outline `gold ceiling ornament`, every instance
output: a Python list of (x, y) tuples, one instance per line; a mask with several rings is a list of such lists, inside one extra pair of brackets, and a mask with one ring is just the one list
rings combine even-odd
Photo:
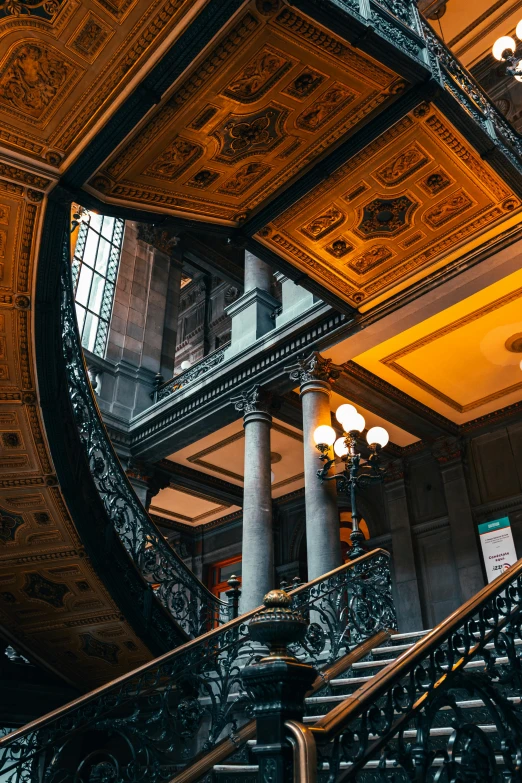
[(521, 208), (520, 200), (436, 109), (426, 104), (426, 111), (414, 110), (340, 167), (331, 175), (257, 233), (258, 240), (287, 259), (295, 266), (354, 305), (369, 305), (376, 296), (380, 300), (410, 276), (428, 273), (435, 263), (443, 263), (444, 256), (478, 235), (496, 226), (511, 213)]
[(100, 181), (105, 195), (130, 204), (155, 205), (176, 214), (234, 225), (244, 222), (254, 210), (369, 115), (394, 100), (408, 86), (396, 73), (284, 6), (270, 2), (270, 12), (252, 3), (202, 61), (192, 67), (145, 123), (104, 166), (89, 183), (96, 189)]

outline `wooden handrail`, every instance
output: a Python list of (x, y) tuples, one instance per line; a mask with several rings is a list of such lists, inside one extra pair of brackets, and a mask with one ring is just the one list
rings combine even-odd
[[(170, 662), (203, 642), (208, 640), (245, 623), (264, 607), (260, 606), (180, 646), (129, 672), (58, 708), (14, 731), (0, 738), (0, 749), (20, 739), (31, 732), (40, 730), (74, 710), (84, 706), (107, 693), (122, 686), (150, 670)], [(382, 549), (375, 549), (356, 559), (337, 568), (326, 574), (300, 586), (289, 592), (290, 596), (296, 596), (313, 586), (329, 579), (337, 574), (351, 569), (358, 565), (379, 555), (390, 557), (389, 553)]]
[[(294, 733), (307, 729), (316, 741), (325, 744), (331, 741), (341, 734), (345, 727), (357, 718), (372, 704), (418, 664), (477, 612), (482, 605), (504, 591), (514, 579), (522, 575), (522, 557), (503, 574), (482, 589), (420, 640), (333, 709), (328, 714), (321, 718), (311, 727), (306, 727), (302, 724), (294, 723), (292, 729)], [(465, 662), (464, 656), (452, 667), (451, 671), (461, 668)], [(313, 783), (306, 775), (303, 779), (297, 778), (295, 783)], [(301, 744), (296, 748), (296, 753), (309, 753), (308, 748), (302, 749)], [(415, 703), (415, 707), (420, 706), (423, 701), (422, 695)], [(298, 768), (302, 769), (304, 756), (299, 758)], [(404, 714), (402, 722), (410, 716)], [(495, 631), (493, 627), (487, 638)]]

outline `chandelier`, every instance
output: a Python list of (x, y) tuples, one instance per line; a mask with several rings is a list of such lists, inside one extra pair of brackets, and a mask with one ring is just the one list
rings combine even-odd
[[(506, 72), (518, 81), (522, 81), (522, 52), (517, 55), (517, 43), (513, 37), (509, 36), (501, 36), (495, 42), (492, 48), (493, 56), (499, 61), (507, 63)], [(520, 20), (516, 27), (515, 34), (518, 40), (522, 41), (522, 20)]]

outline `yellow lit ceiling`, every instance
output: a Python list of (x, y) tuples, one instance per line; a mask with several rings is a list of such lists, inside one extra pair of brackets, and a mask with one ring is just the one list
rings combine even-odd
[(517, 271), (430, 318), (355, 357), (355, 362), (457, 424), (461, 424), (522, 400), (522, 353), (509, 351), (506, 345), (512, 337), (522, 332), (522, 271)]

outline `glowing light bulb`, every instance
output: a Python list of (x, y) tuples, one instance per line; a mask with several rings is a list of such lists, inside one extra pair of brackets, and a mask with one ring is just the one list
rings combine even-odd
[(517, 25), (516, 28), (515, 33), (518, 39), (522, 40), (522, 20), (520, 20)]
[(346, 432), (353, 432), (355, 431), (360, 432), (364, 430), (365, 424), (365, 418), (354, 409), (354, 411), (349, 413), (344, 419), (342, 423), (343, 427)]
[(316, 445), (326, 445), (331, 446), (335, 442), (336, 436), (335, 430), (331, 426), (327, 425), (321, 425), (315, 429), (313, 436)]
[(338, 407), (335, 415), (337, 420), (340, 424), (344, 426), (344, 420), (355, 413), (357, 413), (355, 406), (348, 404), (343, 404)]
[(346, 456), (348, 453), (348, 448), (345, 443), (345, 438), (338, 438), (334, 444), (334, 451), (337, 456), (340, 457)]
[(377, 426), (370, 428), (367, 434), (367, 441), (370, 446), (377, 445), (383, 448), (386, 446), (389, 440), (389, 436), (387, 432), (384, 428)]
[(492, 48), (493, 55), (498, 61), (502, 61), (504, 58), (504, 53), (506, 50), (514, 53), (516, 46), (515, 40), (509, 36), (502, 36), (496, 40)]

